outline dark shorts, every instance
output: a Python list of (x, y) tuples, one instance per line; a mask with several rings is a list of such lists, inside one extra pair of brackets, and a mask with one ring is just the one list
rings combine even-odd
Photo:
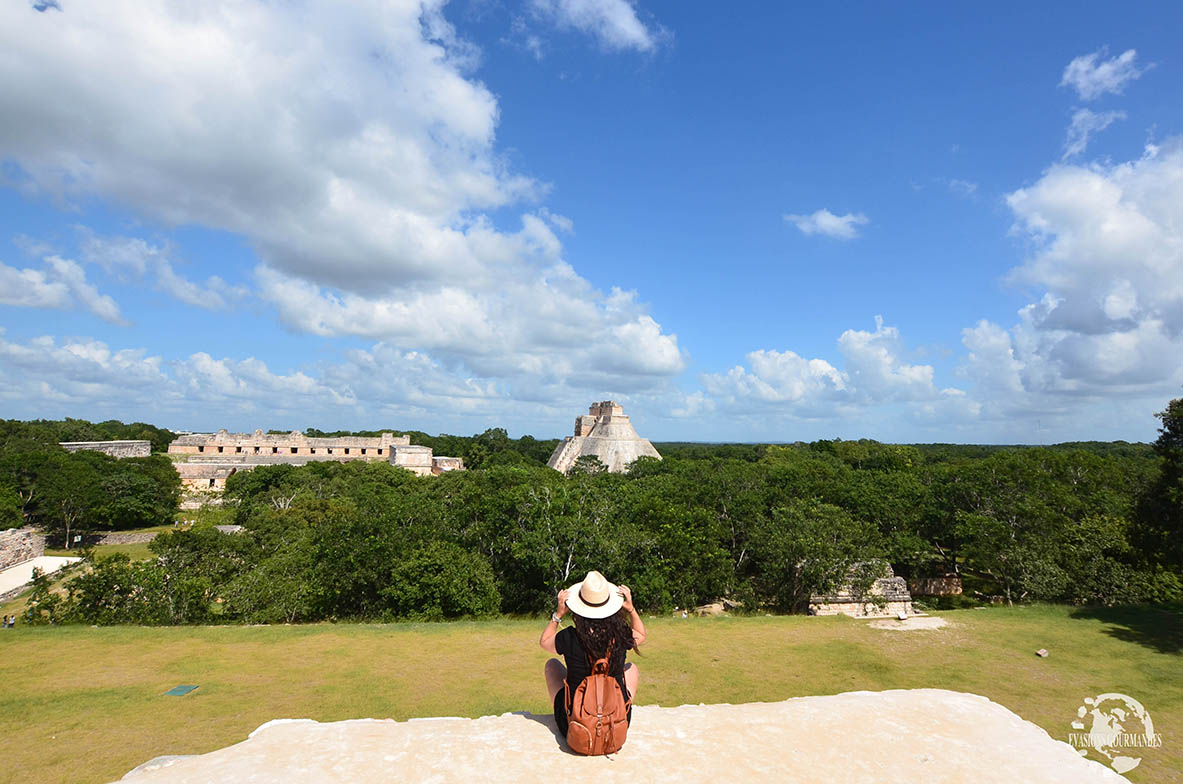
[[(556, 694), (553, 703), (553, 709), (555, 721), (560, 735), (565, 738), (567, 736), (568, 724), (568, 711), (564, 700), (566, 692), (566, 689), (560, 689)], [(632, 707), (630, 703), (626, 717), (626, 721), (631, 725), (631, 715)], [(574, 689), (570, 690), (573, 694)]]

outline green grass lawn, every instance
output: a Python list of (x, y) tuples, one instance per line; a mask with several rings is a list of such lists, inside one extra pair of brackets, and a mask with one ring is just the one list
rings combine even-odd
[[(149, 549), (149, 543), (98, 545), (94, 547), (96, 558), (100, 560), (116, 553), (124, 553), (134, 560), (141, 560), (156, 557)], [(77, 547), (69, 550), (62, 549), (46, 548), (44, 555), (51, 556), (65, 556), (76, 557), (80, 555), (80, 551)]]
[[(158, 755), (202, 753), (241, 741), (259, 725), (272, 718), (305, 717), (326, 721), (362, 717), (475, 716), (518, 710), (549, 711), (541, 674), (546, 655), (536, 645), (543, 621), (504, 620), (438, 624), (161, 628), (21, 628), (0, 634), (0, 736), (5, 738), (3, 778), (12, 782), (112, 782), (138, 764)], [(1104, 692), (1128, 693), (1146, 706), (1164, 740), (1163, 748), (1145, 751), (1142, 765), (1127, 776), (1133, 782), (1172, 782), (1183, 767), (1183, 608), (1084, 610), (1050, 605), (944, 612), (952, 626), (932, 631), (898, 632), (872, 629), (863, 621), (841, 617), (762, 617), (648, 620), (650, 637), (638, 661), (642, 675), (637, 704), (735, 703), (862, 690), (937, 687), (986, 695), (1063, 740), (1082, 698)], [(182, 698), (161, 695), (178, 684), (199, 684), (200, 689)], [(1050, 650), (1049, 659), (1033, 655), (1040, 647)]]

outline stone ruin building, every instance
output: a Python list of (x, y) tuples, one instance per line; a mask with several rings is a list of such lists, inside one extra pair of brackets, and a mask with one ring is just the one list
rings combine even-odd
[(168, 450), (186, 490), (221, 491), (228, 476), (263, 465), (302, 465), (316, 461), (385, 461), (423, 476), (437, 475), (447, 471), (464, 469), (463, 460), (457, 457), (434, 456), (431, 447), (411, 445), (409, 436), (396, 436), (386, 431), (378, 437), (309, 437), (299, 431), (283, 434), (268, 434), (259, 429), (250, 434), (229, 432), (223, 429), (214, 434), (192, 434), (180, 436), (171, 443)]
[(629, 464), (643, 455), (661, 460), (661, 456), (648, 439), (641, 438), (637, 433), (628, 416), (623, 414), (622, 407), (613, 401), (604, 401), (591, 404), (588, 415), (576, 417), (574, 435), (564, 438), (557, 446), (546, 464), (551, 468), (567, 474), (581, 456), (595, 456), (606, 466), (608, 471), (620, 473), (627, 471)]
[(114, 440), (108, 441), (59, 442), (60, 446), (70, 452), (85, 451), (99, 451), (116, 458), (129, 458), (148, 457), (151, 453), (151, 442), (147, 440)]
[(863, 568), (870, 568), (881, 575), (875, 579), (866, 593), (860, 593), (849, 583), (840, 585), (834, 593), (827, 595), (814, 595), (810, 597), (808, 611), (810, 615), (832, 615), (843, 614), (855, 617), (900, 617), (901, 612), (905, 618), (914, 615), (911, 597), (906, 580), (902, 577), (895, 576), (891, 566), (885, 562), (855, 563), (851, 568), (851, 575)]

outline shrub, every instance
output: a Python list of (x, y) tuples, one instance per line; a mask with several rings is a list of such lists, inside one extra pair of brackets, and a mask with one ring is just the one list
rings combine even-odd
[(395, 617), (419, 620), (440, 620), (449, 618), (490, 616), (499, 611), (500, 601), (491, 567), (486, 559), (477, 553), (468, 552), (457, 545), (442, 541), (432, 541), (416, 547), (393, 568), (390, 585), (381, 591)]

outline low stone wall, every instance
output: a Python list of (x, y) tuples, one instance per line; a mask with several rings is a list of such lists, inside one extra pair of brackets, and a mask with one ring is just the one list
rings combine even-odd
[(127, 458), (148, 457), (151, 453), (151, 442), (147, 440), (118, 440), (114, 441), (60, 442), (60, 446), (71, 452), (84, 451), (98, 451), (117, 458)]
[(97, 544), (110, 545), (136, 544), (150, 542), (158, 535), (157, 532), (122, 532), (105, 534), (98, 537)]
[(45, 536), (35, 531), (31, 528), (21, 528), (0, 531), (0, 570), (43, 556), (45, 548)]

